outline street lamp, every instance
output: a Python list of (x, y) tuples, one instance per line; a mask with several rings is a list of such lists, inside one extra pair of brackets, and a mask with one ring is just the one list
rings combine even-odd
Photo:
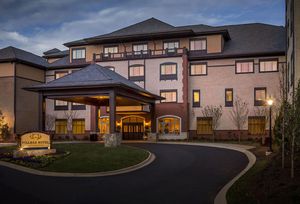
[(267, 103), (269, 107), (269, 152), (273, 152), (272, 145), (272, 106), (274, 102), (272, 99), (268, 99), (267, 102)]

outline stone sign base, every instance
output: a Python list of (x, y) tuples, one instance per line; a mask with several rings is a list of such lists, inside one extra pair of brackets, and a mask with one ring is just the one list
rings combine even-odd
[(14, 150), (13, 155), (14, 158), (16, 158), (30, 156), (40, 156), (48, 154), (52, 154), (56, 153), (56, 149), (33, 149), (35, 150), (31, 149), (25, 149), (21, 150)]
[(120, 133), (115, 133), (111, 134), (105, 134), (104, 137), (104, 146), (107, 147), (115, 147), (120, 146), (122, 138), (122, 134)]

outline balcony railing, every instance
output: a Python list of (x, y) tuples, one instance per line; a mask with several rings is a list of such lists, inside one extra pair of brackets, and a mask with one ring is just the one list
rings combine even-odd
[(180, 56), (185, 52), (185, 48), (176, 48), (172, 49), (155, 50), (151, 50), (135, 51), (131, 52), (111, 53), (106, 53), (94, 54), (94, 61), (110, 61), (115, 60), (134, 59), (154, 58), (165, 57), (169, 57)]

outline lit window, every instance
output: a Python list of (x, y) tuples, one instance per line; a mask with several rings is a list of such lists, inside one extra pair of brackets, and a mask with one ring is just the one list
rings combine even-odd
[(72, 49), (72, 59), (85, 59), (85, 49)]
[(67, 134), (67, 120), (65, 119), (56, 119), (55, 124), (55, 133), (58, 134)]
[(276, 60), (260, 60), (260, 72), (271, 72), (278, 71), (278, 61)]
[(133, 45), (133, 50), (135, 55), (146, 54), (148, 49), (148, 45), (146, 44), (137, 44)]
[(212, 124), (212, 118), (210, 117), (197, 117), (197, 134), (202, 135), (211, 135), (213, 133)]
[(177, 90), (163, 90), (165, 91), (161, 91), (160, 96), (166, 98), (163, 100), (160, 101), (162, 102), (177, 102)]
[(248, 118), (248, 133), (251, 135), (263, 135), (265, 134), (266, 122), (266, 118), (263, 116), (251, 116), (249, 117)]
[(206, 39), (199, 39), (195, 40), (191, 40), (190, 43), (190, 50), (204, 50), (208, 49), (206, 47)]
[(144, 66), (142, 65), (133, 65), (129, 67), (129, 79), (135, 81), (144, 81)]
[(171, 41), (169, 42), (164, 42), (163, 47), (164, 47), (164, 51), (165, 50), (169, 53), (173, 52), (177, 52), (176, 51), (179, 47), (179, 42), (177, 41)]
[(177, 64), (175, 63), (165, 63), (160, 65), (160, 80), (177, 80)]
[(200, 90), (193, 90), (193, 107), (200, 107)]
[(99, 118), (99, 128), (100, 134), (108, 134), (109, 132), (109, 117), (101, 117), (103, 118)]
[(200, 63), (198, 64), (191, 64), (190, 67), (190, 75), (192, 76), (203, 75), (207, 75), (207, 64), (205, 63)]
[(161, 134), (173, 134), (177, 135), (180, 134), (180, 119), (175, 117), (163, 117), (158, 120), (159, 125), (158, 128), (158, 132)]
[(104, 47), (104, 56), (107, 57), (112, 53), (118, 53), (118, 46), (110, 46), (108, 47)]
[(72, 122), (72, 133), (75, 134), (84, 134), (85, 132), (85, 120), (83, 119), (73, 119)]
[(225, 89), (225, 106), (228, 107), (232, 107), (233, 105), (233, 89)]
[(255, 96), (254, 101), (254, 105), (256, 106), (260, 106), (265, 105), (266, 97), (266, 88), (255, 88), (254, 91), (255, 92), (254, 96), (255, 94), (254, 98)]
[(254, 62), (252, 61), (239, 61), (241, 62), (236, 62), (236, 73), (253, 73), (254, 71)]

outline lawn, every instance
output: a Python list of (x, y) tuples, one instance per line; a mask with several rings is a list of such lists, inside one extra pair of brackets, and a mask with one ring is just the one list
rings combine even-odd
[(287, 161), (285, 169), (281, 169), (281, 157), (280, 153), (278, 149), (270, 156), (265, 156), (266, 147), (255, 147), (257, 148), (251, 151), (256, 155), (257, 161), (253, 167), (232, 186), (229, 190), (227, 194), (227, 198), (228, 204), (258, 204), (262, 203), (267, 204), (277, 204), (287, 203), (291, 204), (296, 203), (300, 203), (300, 172), (299, 170), (300, 166), (299, 162), (296, 162), (296, 166), (297, 171), (295, 172), (296, 176), (295, 180), (291, 180), (289, 176), (289, 164)]
[[(58, 152), (70, 152), (67, 156), (60, 157), (52, 161), (44, 167), (37, 169), (44, 171), (64, 172), (77, 173), (81, 173), (102, 172), (115, 170), (120, 169), (137, 164), (145, 160), (149, 156), (148, 152), (142, 149), (137, 148), (128, 146), (121, 146), (117, 148), (105, 148), (103, 144), (96, 143), (92, 144), (83, 144), (57, 144), (53, 145), (53, 148), (57, 149)], [(11, 151), (11, 147), (4, 148)]]

